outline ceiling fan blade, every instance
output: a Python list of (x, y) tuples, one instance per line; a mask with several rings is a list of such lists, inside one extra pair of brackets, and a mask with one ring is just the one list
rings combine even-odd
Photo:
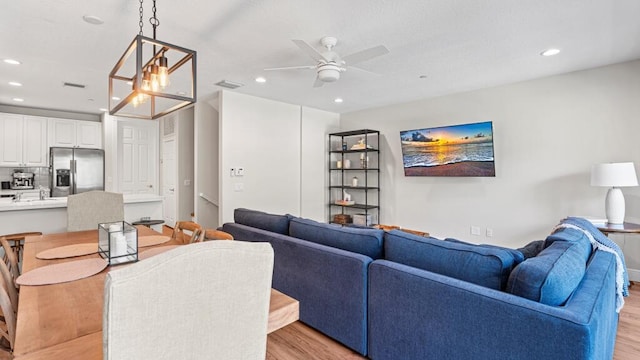
[(307, 65), (305, 66), (294, 66), (288, 67), (270, 68), (264, 69), (264, 71), (283, 70), (305, 69), (314, 69), (317, 67), (314, 65)]
[(376, 76), (378, 77), (382, 76), (381, 74), (369, 71), (359, 67), (353, 66), (349, 66), (348, 70), (355, 70), (360, 72), (365, 73), (372, 76)]
[(295, 40), (294, 38), (293, 42), (303, 51), (313, 59), (317, 61), (329, 61), (331, 60), (325, 58), (323, 55), (310, 45), (306, 42), (302, 40)]
[(323, 86), (324, 82), (321, 80), (319, 79), (321, 78), (316, 77), (316, 79), (313, 85), (314, 89), (315, 88)]
[(375, 47), (364, 50), (342, 57), (342, 59), (346, 64), (348, 66), (352, 65), (369, 60), (373, 58), (387, 54), (389, 51), (385, 46), (381, 45), (376, 47)]

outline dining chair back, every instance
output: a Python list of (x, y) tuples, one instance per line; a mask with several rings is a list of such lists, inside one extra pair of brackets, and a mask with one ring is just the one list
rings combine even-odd
[[(16, 327), (16, 315), (13, 309), (10, 298), (5, 289), (5, 286), (9, 286), (11, 284), (3, 284), (0, 288), (0, 309), (2, 310), (3, 324), (0, 328), (0, 346), (4, 343), (7, 345), (5, 350), (12, 351), (14, 346)], [(1, 276), (0, 281), (4, 282)]]
[(37, 236), (42, 235), (42, 232), (24, 232), (22, 233), (8, 234), (4, 235), (0, 235), (6, 239), (10, 244), (14, 253), (16, 254), (16, 258), (19, 262), (21, 258), (21, 254), (23, 247), (23, 242), (27, 236)]
[(123, 194), (100, 191), (90, 191), (87, 192), (68, 196), (67, 203), (67, 231), (71, 232), (74, 231), (93, 230), (97, 229), (99, 223), (115, 222), (124, 220), (124, 215)]
[(214, 229), (206, 229), (203, 233), (203, 241), (218, 240), (234, 240), (234, 237), (230, 234), (226, 232), (220, 230)]
[(110, 271), (106, 276), (103, 313), (103, 356), (104, 360), (127, 359), (265, 359), (269, 308), (273, 265), (273, 250), (270, 244), (263, 242), (211, 241), (178, 247), (122, 268)]
[(14, 312), (17, 313), (18, 303), (18, 292), (13, 278), (11, 274), (9, 269), (4, 262), (0, 262), (0, 274), (1, 284), (5, 289), (9, 298)]
[(185, 244), (189, 244), (201, 241), (202, 226), (192, 221), (178, 221), (175, 225), (171, 238)]
[(13, 251), (11, 246), (4, 237), (0, 237), (0, 243), (4, 251), (3, 260), (4, 263), (10, 272), (12, 279), (12, 284), (18, 290), (18, 286), (16, 280), (20, 274), (19, 264), (14, 252)]

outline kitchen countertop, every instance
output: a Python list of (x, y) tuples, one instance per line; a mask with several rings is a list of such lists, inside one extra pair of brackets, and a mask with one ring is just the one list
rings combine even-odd
[[(0, 198), (0, 212), (7, 211), (33, 210), (40, 209), (66, 208), (67, 204), (67, 197), (60, 197), (58, 198), (48, 198), (44, 200), (29, 198), (19, 202), (13, 202), (13, 198)], [(123, 199), (125, 204), (153, 202), (159, 202), (163, 200), (162, 196), (151, 194), (124, 194)]]

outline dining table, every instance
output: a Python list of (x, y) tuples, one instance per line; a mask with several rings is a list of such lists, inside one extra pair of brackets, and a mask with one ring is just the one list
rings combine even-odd
[[(73, 281), (49, 285), (31, 286), (21, 286), (20, 290), (15, 341), (13, 354), (15, 360), (53, 359), (82, 360), (102, 359), (102, 325), (104, 284), (107, 272), (125, 264), (107, 267), (96, 275)], [(64, 246), (94, 242), (98, 244), (98, 230), (72, 232), (26, 237), (24, 246), (22, 274), (44, 266), (82, 259), (99, 258), (97, 253), (71, 258), (39, 259), (36, 255), (43, 251)], [(298, 320), (299, 316), (299, 305), (298, 301), (272, 288), (267, 330), (270, 333)], [(140, 225), (136, 226), (139, 236), (157, 236), (161, 234), (147, 227)], [(154, 247), (173, 245), (190, 246), (174, 239)]]

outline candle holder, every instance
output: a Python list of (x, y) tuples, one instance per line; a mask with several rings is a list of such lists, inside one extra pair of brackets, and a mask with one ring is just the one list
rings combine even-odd
[(138, 261), (138, 238), (137, 229), (130, 224), (124, 221), (118, 222), (100, 223), (98, 227), (99, 236), (98, 251), (101, 257), (108, 260), (109, 265), (115, 265)]

